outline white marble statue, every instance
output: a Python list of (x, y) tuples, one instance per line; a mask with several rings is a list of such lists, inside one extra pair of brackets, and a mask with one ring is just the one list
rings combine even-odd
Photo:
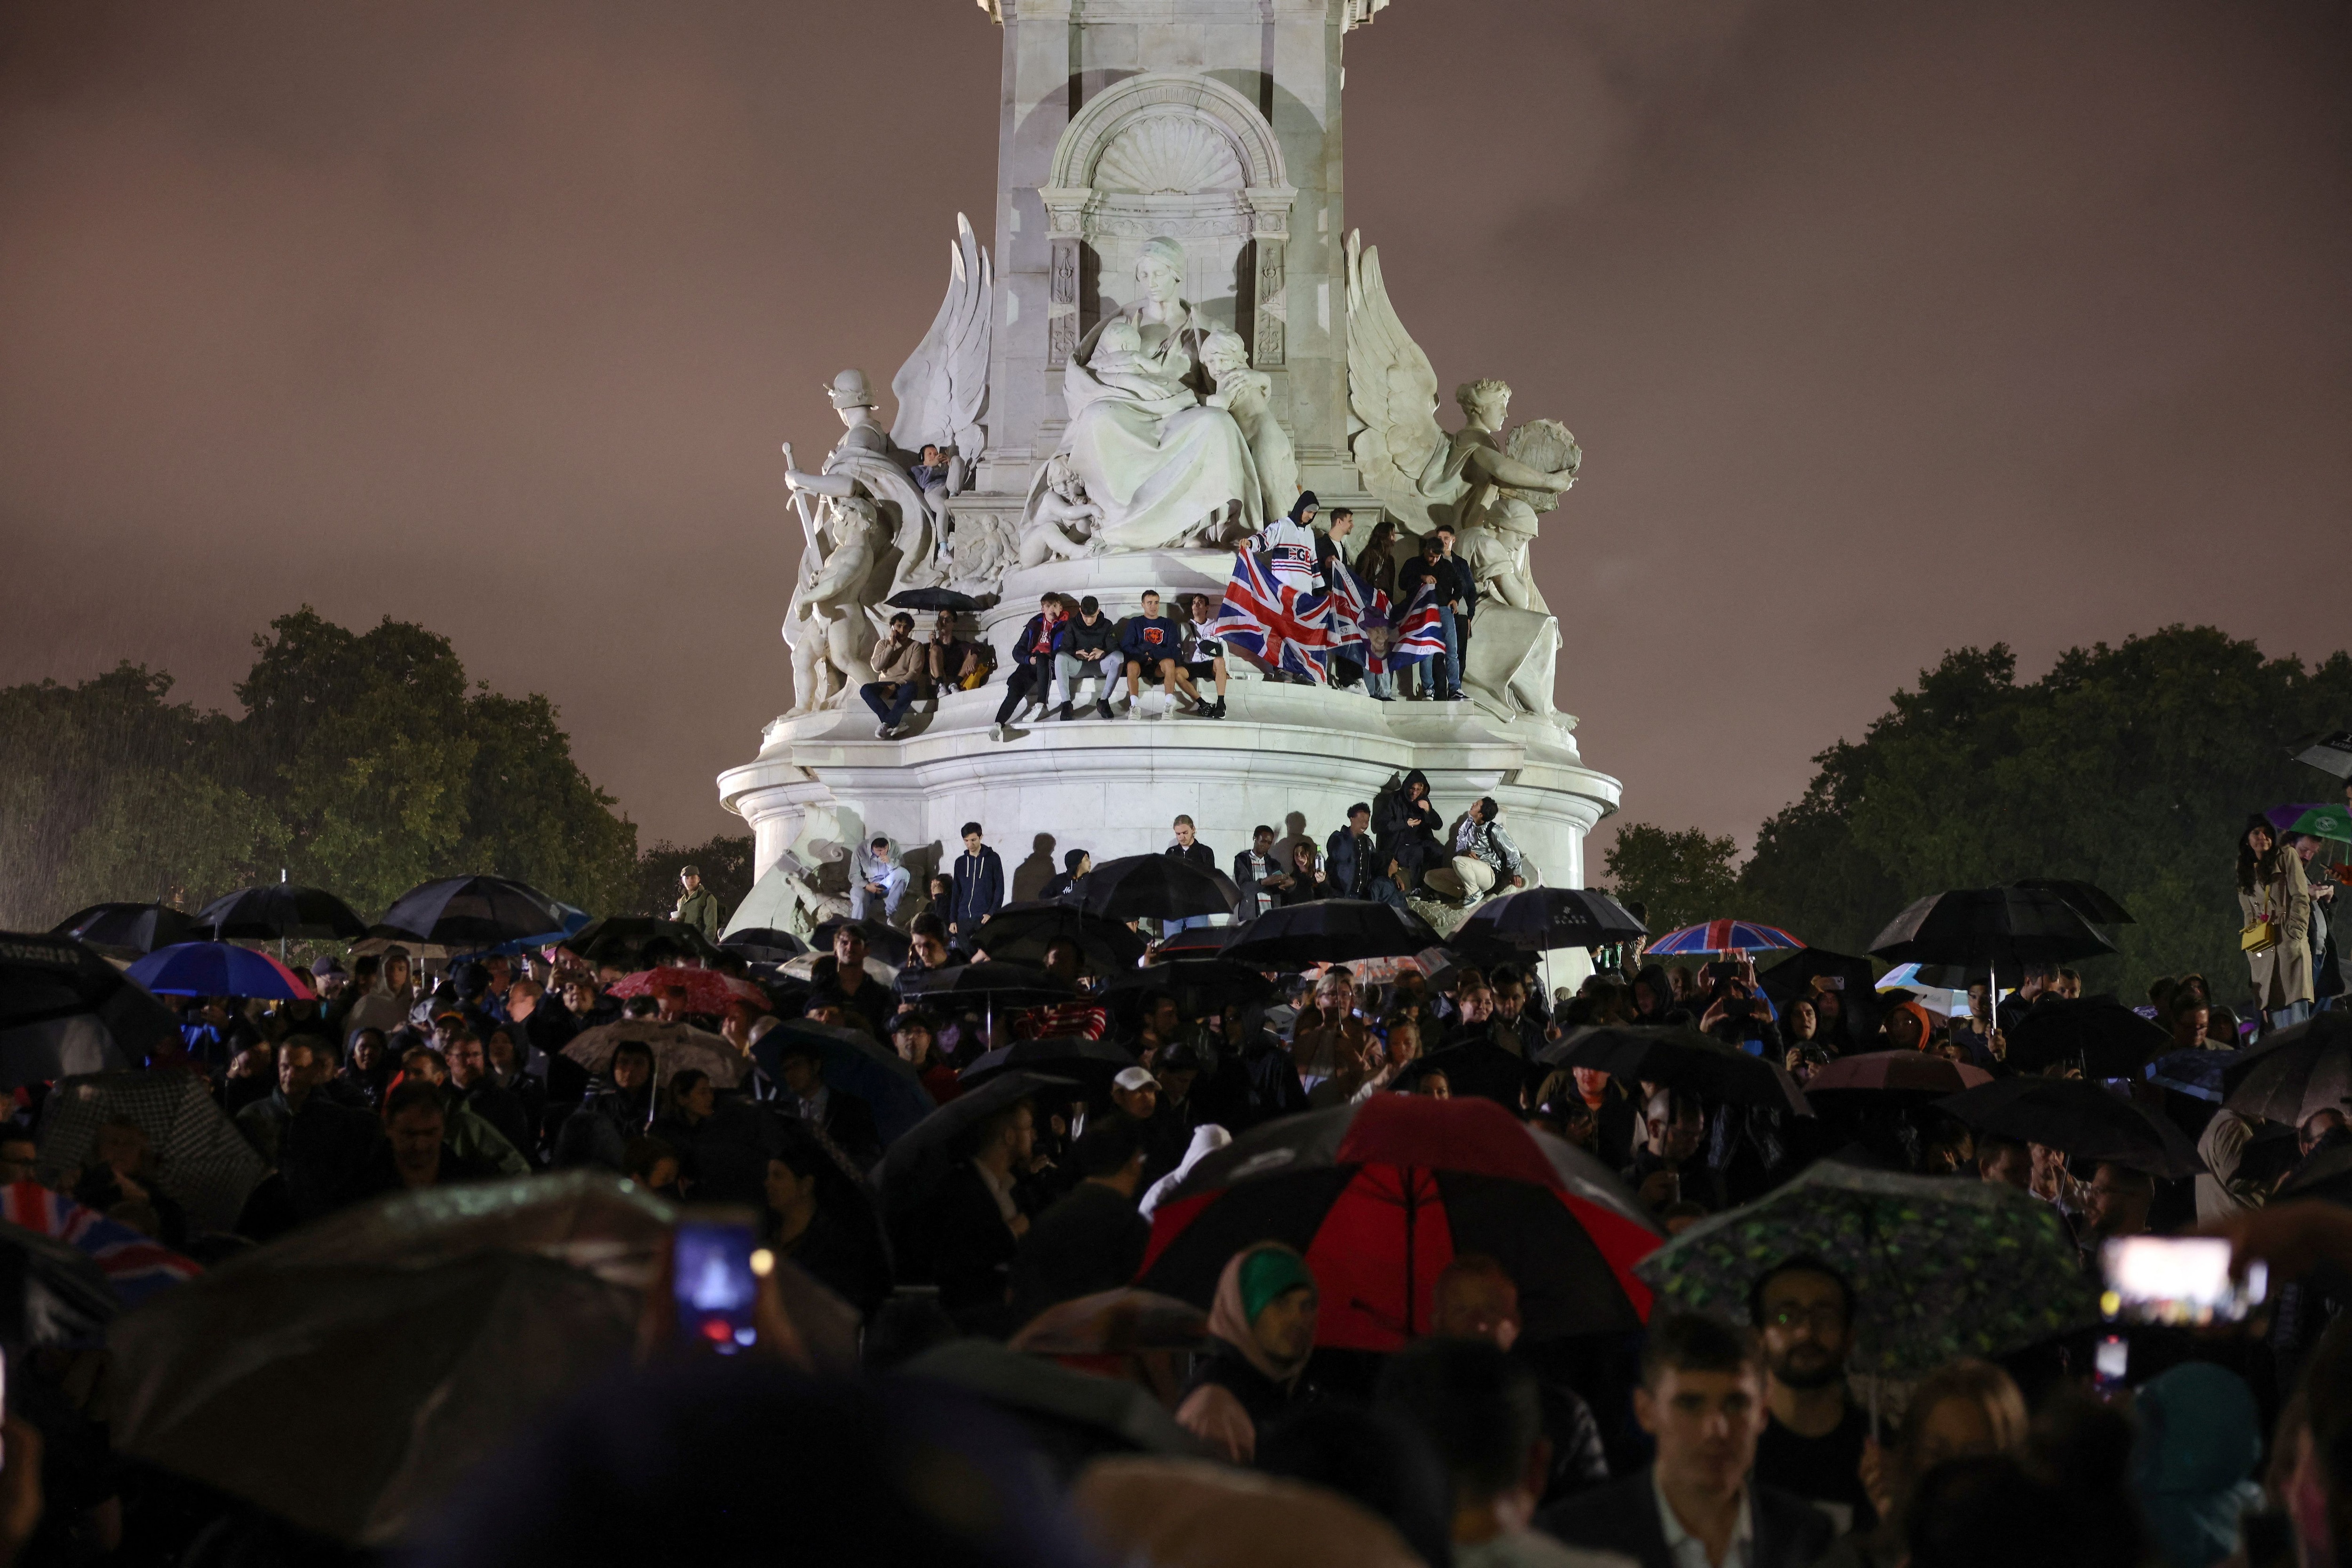
[(1248, 349), (1237, 333), (1223, 331), (1212, 332), (1202, 349), (1203, 365), (1213, 379), (1215, 390), (1207, 400), (1207, 406), (1225, 408), (1234, 417), (1250, 448), (1259, 480), (1263, 514), (1269, 519), (1286, 515), (1299, 490), (1297, 463), (1292, 440), (1270, 409), (1271, 376), (1249, 367)]
[[(1548, 510), (1573, 483), (1581, 456), (1570, 437), (1560, 451), (1549, 439), (1528, 442), (1529, 455), (1558, 456), (1559, 466), (1546, 468), (1515, 456), (1500, 437), (1511, 390), (1501, 381), (1481, 380), (1462, 384), (1455, 395), (1466, 420), (1461, 431), (1448, 434), (1436, 423), (1437, 383), (1433, 366), (1400, 322), (1384, 289), (1376, 250), (1361, 248), (1360, 233), (1350, 233), (1347, 246), (1348, 284), (1349, 395), (1353, 424), (1352, 450), (1365, 484), (1412, 534), (1423, 534), (1441, 521), (1468, 527), (1507, 489), (1522, 491), (1536, 511)], [(1567, 432), (1552, 422), (1540, 422), (1550, 431)]]
[[(1213, 325), (1181, 296), (1185, 256), (1178, 241), (1163, 237), (1147, 242), (1135, 269), (1143, 298), (1102, 323), (1080, 342), (1065, 370), (1064, 391), (1069, 423), (1060, 449), (1102, 520), (1097, 537), (1105, 551), (1173, 549), (1197, 541), (1220, 542), (1256, 531), (1265, 518), (1263, 493), (1248, 442), (1231, 412), (1206, 405), (1201, 354)], [(1028, 500), (1033, 513), (1048, 486), (1042, 466)]]
[(957, 214), (958, 238), (951, 247), (949, 286), (930, 329), (891, 382), (898, 410), (889, 438), (900, 454), (919, 454), (923, 465), (913, 469), (916, 485), (928, 510), (931, 544), (943, 563), (948, 553), (949, 503), (965, 489), (986, 446), (985, 431), (979, 422), (987, 409), (992, 309), (992, 267), (965, 215)]
[(825, 391), (845, 431), (817, 473), (800, 471), (787, 442), (787, 482), (795, 494), (837, 499), (863, 498), (888, 532), (886, 549), (889, 587), (883, 596), (908, 588), (939, 585), (945, 578), (945, 567), (931, 510), (874, 413), (876, 401), (864, 372), (848, 368), (837, 374)]
[(1057, 453), (1048, 459), (1043, 484), (1023, 522), (1017, 563), (1023, 568), (1038, 566), (1050, 560), (1068, 560), (1100, 552), (1095, 534), (1102, 521), (1102, 510), (1087, 498), (1066, 454)]
[(876, 679), (866, 655), (876, 637), (874, 606), (889, 590), (880, 564), (885, 534), (873, 503), (863, 496), (824, 497), (814, 511), (804, 492), (794, 496), (803, 531), (803, 549), (782, 633), (792, 650), (794, 693), (793, 714), (841, 707), (858, 687)]

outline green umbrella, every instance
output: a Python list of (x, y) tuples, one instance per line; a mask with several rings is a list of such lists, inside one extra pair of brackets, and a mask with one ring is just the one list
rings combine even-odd
[(2341, 802), (2304, 805), (2284, 805), (2272, 808), (2263, 814), (2282, 834), (2307, 834), (2332, 840), (2352, 842), (2352, 810)]
[(2000, 1183), (1878, 1173), (1823, 1161), (1758, 1202), (1697, 1224), (1637, 1264), (1634, 1272), (1656, 1289), (1661, 1306), (1746, 1319), (1749, 1290), (1765, 1270), (1791, 1257), (1818, 1257), (1844, 1276), (1854, 1291), (1859, 1351), (1868, 1368), (1887, 1378), (1912, 1380), (1957, 1357), (1995, 1357), (2096, 1321), (2096, 1297), (2054, 1208)]

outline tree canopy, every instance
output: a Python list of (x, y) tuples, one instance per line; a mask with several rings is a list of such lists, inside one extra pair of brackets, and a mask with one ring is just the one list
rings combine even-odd
[(599, 912), (634, 908), (638, 881), (635, 829), (577, 767), (553, 707), (540, 694), (510, 699), (471, 682), (446, 637), (391, 618), (362, 634), (331, 623), (307, 607), (273, 622), (236, 696), (247, 710), (236, 718), (170, 702), (171, 676), (128, 664), (72, 688), (50, 681), (0, 689), (0, 925), (39, 929), (91, 901), (156, 900), (191, 911), (218, 894), (280, 874), (332, 889), (368, 916), (409, 887), (439, 876), (484, 872), (514, 877), (562, 900)]
[(2084, 966), (2089, 985), (2131, 994), (2157, 974), (2202, 971), (2223, 999), (2244, 986), (2232, 878), (2235, 840), (2249, 814), (2286, 802), (2334, 799), (2336, 785), (2290, 756), (2297, 741), (2352, 719), (2352, 657), (2338, 651), (2311, 668), (2210, 627), (2175, 626), (2147, 636), (2067, 651), (2041, 679), (2021, 684), (2008, 647), (1951, 651), (1854, 742), (1841, 741), (1814, 758), (1818, 771), (1802, 796), (1761, 826), (1752, 854), (1734, 876), (1732, 841), (1630, 825), (1606, 861), (1615, 888), (1635, 899), (1654, 886), (1726, 889), (1732, 906), (1706, 910), (1780, 923), (1814, 945), (1859, 953), (1903, 905), (1929, 892), (2044, 876), (2088, 879), (2116, 896), (2137, 919), (2113, 931), (2119, 954)]

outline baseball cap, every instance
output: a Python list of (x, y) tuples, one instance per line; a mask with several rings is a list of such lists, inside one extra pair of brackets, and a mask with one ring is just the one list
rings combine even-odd
[(698, 878), (701, 874), (698, 868), (693, 865), (688, 865), (681, 868), (678, 875), (682, 878), (691, 876)]
[(1133, 1091), (1145, 1088), (1159, 1088), (1158, 1081), (1149, 1070), (1139, 1065), (1121, 1070), (1113, 1080), (1114, 1087), (1123, 1090)]
[(310, 972), (313, 975), (321, 977), (349, 973), (339, 959), (331, 954), (317, 959), (310, 967)]

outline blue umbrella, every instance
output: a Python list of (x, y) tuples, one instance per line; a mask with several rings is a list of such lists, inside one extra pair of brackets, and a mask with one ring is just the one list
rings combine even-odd
[(267, 954), (224, 942), (194, 942), (158, 950), (132, 964), (126, 973), (155, 994), (294, 1000), (315, 1000), (314, 993), (289, 969)]

